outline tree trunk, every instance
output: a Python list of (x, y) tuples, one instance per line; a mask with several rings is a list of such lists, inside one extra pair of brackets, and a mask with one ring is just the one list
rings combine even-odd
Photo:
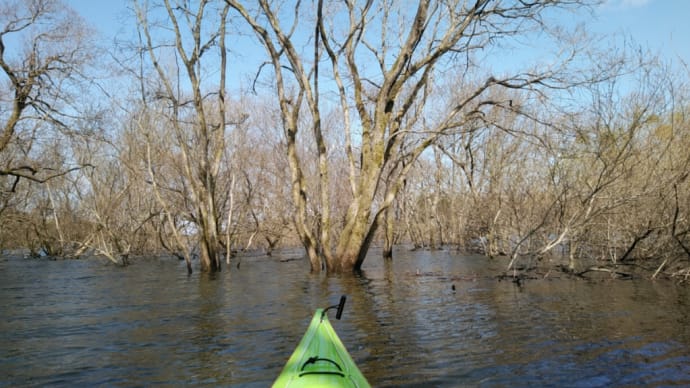
[(376, 222), (370, 225), (370, 214), (374, 197), (374, 191), (373, 187), (365, 182), (360, 187), (358, 194), (353, 200), (347, 212), (345, 226), (340, 235), (334, 258), (339, 261), (339, 265), (335, 269), (342, 272), (352, 272), (360, 269), (362, 261), (370, 242), (366, 241), (368, 236), (376, 226)]
[(394, 237), (395, 208), (392, 206), (385, 210), (384, 221), (385, 226), (383, 255), (384, 260), (393, 260), (393, 253)]
[(577, 255), (578, 245), (577, 241), (573, 239), (571, 239), (569, 245), (569, 251), (568, 270), (572, 272), (575, 272), (576, 266), (576, 259)]
[(199, 245), (200, 252), (199, 253), (201, 268), (201, 272), (217, 272), (221, 270), (220, 240), (213, 210), (216, 207), (212, 204), (208, 204), (208, 210), (201, 213), (203, 214), (201, 222), (202, 227)]
[(217, 248), (218, 244), (214, 244), (210, 241), (206, 241), (206, 239), (202, 239), (199, 247), (200, 251), (200, 256), (201, 272), (219, 272), (221, 269), (220, 257), (220, 253)]
[(343, 233), (341, 236), (340, 243), (336, 252), (336, 257), (340, 264), (333, 270), (344, 273), (356, 271), (361, 269), (361, 262), (364, 259), (360, 256), (367, 254), (363, 252), (365, 245), (365, 237), (368, 231), (368, 227), (367, 222), (362, 221), (364, 217), (360, 216), (360, 220), (354, 225), (351, 228), (347, 234)]

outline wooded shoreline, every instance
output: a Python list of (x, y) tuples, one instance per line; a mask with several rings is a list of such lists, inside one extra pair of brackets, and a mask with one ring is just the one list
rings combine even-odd
[[(564, 272), (588, 276), (596, 272), (622, 277), (630, 263), (646, 268), (650, 278), (666, 276), (687, 281), (690, 271), (690, 72), (686, 63), (667, 63), (633, 42), (592, 38), (584, 28), (569, 31), (548, 16), (553, 12), (582, 12), (596, 4), (588, 1), (518, 2), (480, 1), (454, 4), (439, 1), (338, 3), (308, 2), (286, 12), (278, 2), (206, 1), (132, 1), (130, 19), (136, 34), (106, 45), (95, 39), (89, 24), (58, 0), (12, 1), (0, 16), (0, 78), (6, 87), (0, 96), (0, 249), (28, 249), (31, 255), (58, 257), (101, 256), (125, 266), (132, 257), (166, 253), (186, 261), (189, 274), (196, 257), (202, 272), (214, 272), (231, 263), (233, 252), (258, 249), (269, 255), (277, 248), (302, 246), (312, 272), (347, 273), (359, 271), (372, 245), (382, 246), (383, 259), (391, 259), (396, 243), (429, 249), (447, 247), (509, 258), (506, 273), (529, 269), (532, 262), (556, 262)], [(504, 46), (518, 51), (529, 39), (540, 39), (558, 54), (500, 73), (484, 60), (489, 51), (505, 62)], [(239, 74), (247, 46), (261, 65)], [(243, 87), (231, 88), (229, 79), (245, 80)]]

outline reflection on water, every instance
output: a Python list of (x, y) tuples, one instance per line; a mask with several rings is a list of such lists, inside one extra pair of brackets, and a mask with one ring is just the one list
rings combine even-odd
[(478, 257), (459, 256), (444, 252), (410, 252), (399, 250), (393, 263), (383, 263), (375, 252), (366, 263), (362, 277), (329, 277), (308, 274), (307, 261), (279, 262), (279, 257), (244, 258), (242, 267), (213, 276), (195, 274), (188, 278), (183, 264), (163, 259), (140, 261), (127, 268), (115, 268), (98, 261), (53, 261), (0, 258), (0, 386), (85, 385), (133, 386), (194, 384), (269, 387), (303, 334), (314, 309), (336, 303), (341, 294), (349, 295), (343, 319), (332, 324), (373, 386), (575, 386), (690, 385), (690, 290), (666, 282), (630, 281), (591, 282), (554, 279), (527, 282), (522, 288), (489, 276), (504, 265)]

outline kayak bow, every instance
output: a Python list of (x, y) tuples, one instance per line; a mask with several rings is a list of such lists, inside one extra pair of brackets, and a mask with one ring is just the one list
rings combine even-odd
[[(317, 309), (305, 334), (290, 357), (282, 371), (272, 386), (275, 387), (371, 387), (356, 365), (330, 323), (326, 314), (326, 309)], [(338, 312), (338, 319), (345, 301), (343, 296)]]

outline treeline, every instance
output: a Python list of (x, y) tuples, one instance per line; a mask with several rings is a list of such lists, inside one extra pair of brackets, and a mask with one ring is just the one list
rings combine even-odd
[[(419, 248), (449, 247), (511, 258), (507, 270), (526, 269), (537, 259), (574, 273), (631, 265), (645, 268), (651, 276), (690, 277), (690, 144), (688, 68), (665, 63), (629, 45), (618, 51), (583, 45), (592, 39), (568, 37), (542, 17), (549, 11), (575, 3), (502, 4), (491, 1), (452, 5), (446, 2), (305, 4), (290, 12), (266, 1), (251, 5), (233, 1), (131, 3), (137, 29), (131, 37), (105, 49), (95, 44), (86, 23), (57, 1), (39, 0), (31, 2), (13, 1), (3, 7), (0, 37), (0, 66), (3, 70), (0, 152), (0, 247), (59, 257), (103, 256), (123, 266), (134, 256), (171, 254), (187, 261), (189, 272), (197, 255), (202, 271), (217, 271), (237, 250), (260, 249), (269, 254), (280, 246), (303, 246), (313, 270), (344, 271), (359, 270), (371, 244), (380, 244), (389, 259), (394, 244), (411, 244)], [(543, 62), (505, 74), (494, 73), (479, 59), (484, 49), (513, 42), (515, 36), (531, 37), (537, 25), (561, 50), (546, 67)], [(243, 76), (233, 73), (241, 59), (237, 51), (249, 43), (261, 55), (260, 65)], [(251, 87), (227, 89), (230, 78), (246, 80)]]

